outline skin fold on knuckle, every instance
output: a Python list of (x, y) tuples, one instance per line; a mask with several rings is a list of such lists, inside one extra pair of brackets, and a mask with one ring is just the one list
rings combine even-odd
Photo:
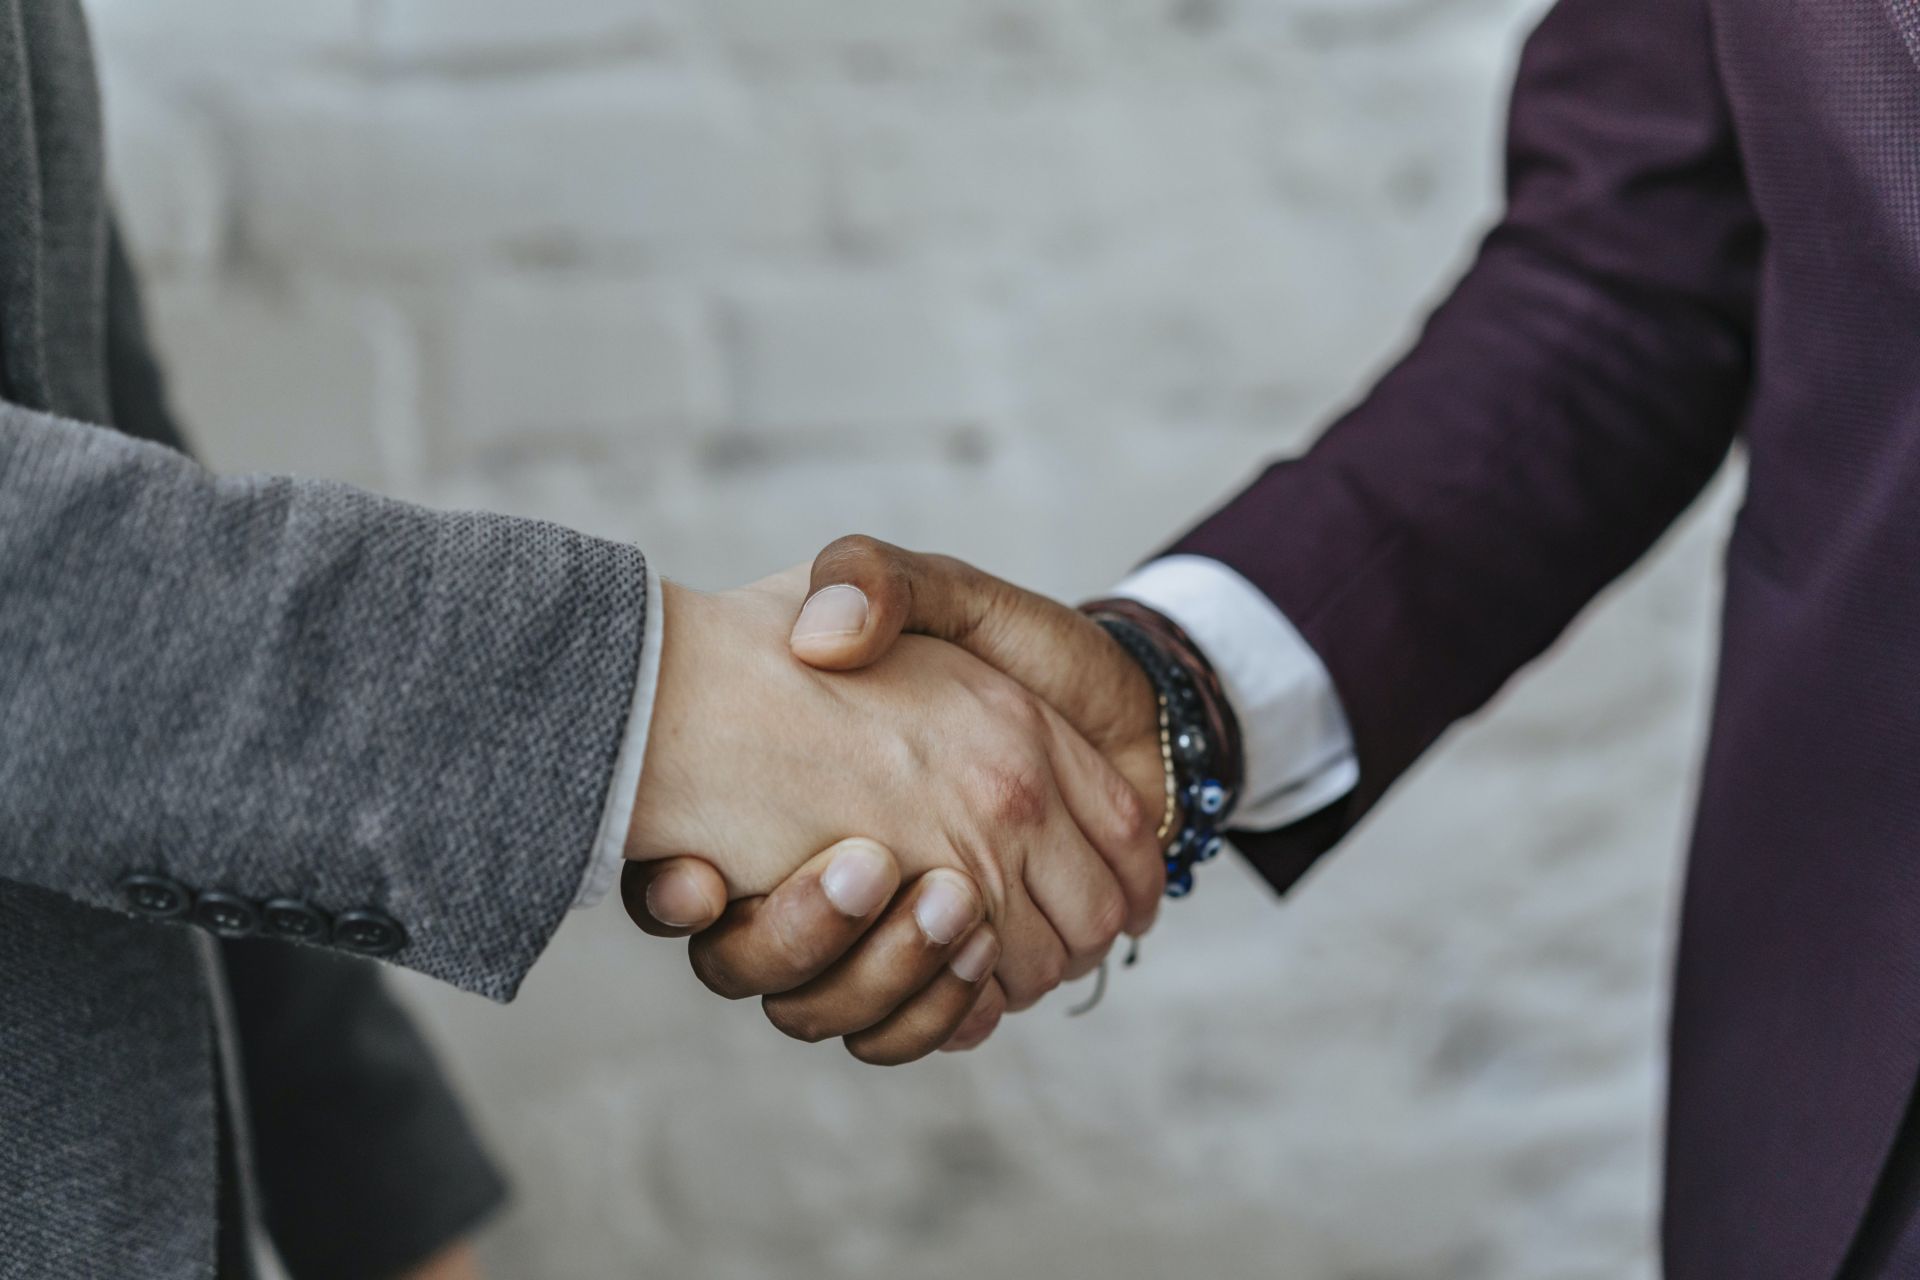
[(980, 697), (991, 720), (1010, 734), (1019, 743), (1045, 743), (1052, 730), (1045, 711), (1037, 698), (1023, 686), (1009, 678), (995, 678), (980, 690)]
[(999, 580), (976, 569), (965, 561), (946, 556), (931, 556), (924, 559), (928, 575), (942, 586), (947, 599), (947, 616), (943, 636), (953, 642), (964, 645), (970, 644), (988, 621), (999, 616), (998, 597)]
[(1158, 824), (1159, 812), (1150, 813), (1145, 800), (1123, 777), (1113, 773), (1108, 779), (1109, 803), (1114, 841), (1118, 846), (1129, 850), (1151, 843)]
[(1039, 983), (1039, 994), (1044, 995), (1059, 987), (1065, 979), (1068, 960), (1064, 950), (1051, 952), (1041, 961), (1037, 975)]
[(942, 842), (951, 855), (954, 868), (970, 877), (980, 897), (984, 918), (997, 921), (1005, 918), (1011, 881), (1017, 870), (1006, 865), (1006, 851), (1009, 846), (998, 840), (979, 816), (971, 788), (963, 787), (959, 813), (940, 827)]
[(769, 976), (783, 987), (795, 986), (813, 977), (830, 959), (820, 955), (822, 936), (818, 930), (808, 928), (797, 910), (776, 909), (763, 914), (767, 947), (766, 966)]
[(1069, 960), (1064, 950), (1050, 951), (1018, 971), (1000, 970), (999, 974), (1008, 1009), (1021, 1010), (1032, 1007), (1048, 994), (1060, 986), (1065, 979)]
[(1102, 895), (1102, 901), (1096, 904), (1093, 922), (1095, 933), (1095, 942), (1092, 950), (1099, 956), (1104, 956), (1124, 930), (1130, 914), (1129, 902), (1124, 894), (1116, 884)]
[(1068, 942), (1068, 951), (1063, 969), (1064, 979), (1076, 979), (1091, 971), (1108, 955), (1114, 942), (1124, 930), (1128, 917), (1128, 903), (1116, 888), (1096, 890), (1083, 926), (1085, 933), (1076, 930)]
[(877, 573), (885, 573), (892, 559), (885, 544), (868, 535), (856, 534), (842, 537), (829, 544), (816, 559), (813, 579), (820, 584), (842, 582), (865, 586), (870, 584)]

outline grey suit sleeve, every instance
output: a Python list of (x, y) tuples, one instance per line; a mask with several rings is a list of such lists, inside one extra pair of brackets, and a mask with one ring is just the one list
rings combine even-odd
[(536, 522), (482, 514), (434, 512), (329, 483), (269, 477), (216, 478), (175, 451), (5, 404), (0, 408), (0, 875), (116, 909), (129, 873), (164, 874), (196, 893), (220, 889), (251, 901), (297, 898), (330, 915), (365, 909), (389, 915), (406, 933), (393, 961), (492, 998), (509, 999), (568, 908), (589, 857), (630, 705), (645, 624), (646, 566), (637, 550)]

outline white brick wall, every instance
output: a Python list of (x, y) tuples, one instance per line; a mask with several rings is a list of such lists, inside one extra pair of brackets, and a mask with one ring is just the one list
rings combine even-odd
[(991, 415), (994, 385), (976, 332), (978, 317), (965, 293), (911, 272), (853, 270), (840, 266), (760, 281), (728, 293), (723, 302), (740, 428), (752, 432), (830, 435), (847, 432), (884, 436), (930, 428), (979, 425)]
[(563, 4), (529, 4), (521, 0), (395, 0), (366, 7), (365, 30), (368, 45), (382, 64), (445, 71), (511, 71), (549, 63), (581, 63), (610, 55), (619, 58), (647, 52), (677, 34), (680, 27), (675, 6), (665, 0), (571, 0)]
[[(181, 405), (216, 466), (335, 475), (426, 501), (517, 510), (640, 541), (670, 573), (709, 586), (755, 577), (855, 528), (961, 554), (1065, 595), (1096, 591), (1271, 454), (1298, 447), (1405, 339), (1491, 209), (1499, 111), (1518, 33), (1543, 0), (311, 0), (92, 0), (108, 86), (113, 168)], [(1096, 1016), (1068, 1025), (1054, 1006), (1013, 1022), (986, 1053), (888, 1074), (773, 1036), (752, 1007), (723, 1007), (700, 993), (675, 948), (634, 935), (614, 907), (573, 920), (512, 1010), (409, 982), (520, 1182), (520, 1205), (487, 1242), (500, 1275), (765, 1277), (1168, 1276), (1566, 1280), (1648, 1276), (1668, 927), (1708, 664), (1722, 497), (1490, 717), (1452, 739), (1354, 843), (1283, 906), (1230, 865), (1174, 909)]]
[(243, 226), (260, 252), (287, 261), (322, 259), (367, 268), (452, 271), (489, 256), (590, 258), (598, 253), (675, 261), (685, 251), (704, 257), (744, 248), (800, 246), (822, 222), (816, 176), (772, 121), (762, 128), (754, 107), (730, 86), (696, 75), (633, 76), (619, 68), (588, 68), (580, 73), (468, 78), (409, 73), (376, 82), (328, 74), (299, 75), (230, 113), (243, 196)]
[(437, 372), (439, 399), (434, 426), (447, 457), (488, 451), (537, 452), (566, 439), (588, 448), (618, 444), (666, 447), (717, 428), (726, 420), (725, 376), (713, 307), (700, 294), (662, 289), (623, 273), (580, 270), (567, 272), (478, 274), (454, 284), (435, 314), (432, 344), (444, 354)]

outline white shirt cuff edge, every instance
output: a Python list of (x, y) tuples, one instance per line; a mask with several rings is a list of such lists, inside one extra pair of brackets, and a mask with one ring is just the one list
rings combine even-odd
[(658, 685), (664, 627), (662, 595), (657, 574), (649, 561), (641, 655), (621, 748), (617, 755), (593, 851), (571, 906), (576, 910), (593, 906), (608, 894), (618, 878), (624, 859), (625, 845), (650, 732), (651, 714)]

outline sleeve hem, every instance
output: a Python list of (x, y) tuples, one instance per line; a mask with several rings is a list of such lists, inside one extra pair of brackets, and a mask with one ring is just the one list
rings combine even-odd
[(1151, 562), (1127, 577), (1114, 592), (1163, 613), (1186, 631), (1216, 670), (1239, 723), (1245, 750), (1244, 798), (1233, 822), (1234, 828), (1273, 829), (1322, 809), (1354, 789), (1359, 773), (1352, 733), (1326, 666), (1286, 615), (1252, 583), (1221, 561), (1198, 555), (1173, 555)]
[(658, 685), (664, 627), (659, 579), (649, 562), (642, 628), (641, 654), (621, 748), (616, 759), (592, 854), (571, 905), (576, 910), (593, 906), (606, 896), (618, 878), (650, 732), (651, 713)]

